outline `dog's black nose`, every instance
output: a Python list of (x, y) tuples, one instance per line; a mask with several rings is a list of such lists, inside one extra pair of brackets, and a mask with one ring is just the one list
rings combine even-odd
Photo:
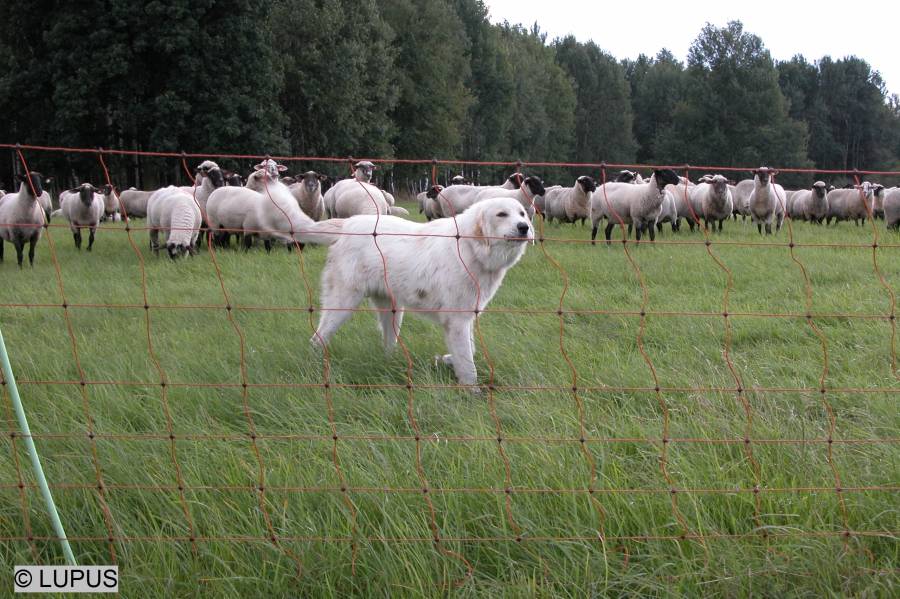
[(517, 229), (520, 235), (524, 237), (528, 234), (529, 230), (529, 226), (527, 223), (521, 222), (517, 225)]

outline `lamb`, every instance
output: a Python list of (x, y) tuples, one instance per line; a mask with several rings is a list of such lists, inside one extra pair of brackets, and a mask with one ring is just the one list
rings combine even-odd
[(854, 220), (857, 225), (863, 224), (872, 212), (874, 196), (874, 187), (869, 181), (865, 181), (856, 189), (835, 189), (827, 194), (826, 199), (828, 206), (828, 211), (825, 224), (831, 224), (832, 218), (836, 221)]
[(656, 221), (656, 225), (658, 232), (662, 232), (663, 223), (670, 222), (672, 232), (677, 232), (679, 228), (678, 216), (674, 196), (667, 185), (664, 195), (665, 196), (661, 205), (659, 215)]
[(303, 212), (313, 220), (316, 221), (322, 220), (324, 213), (324, 202), (321, 190), (321, 182), (325, 179), (325, 175), (320, 175), (314, 171), (308, 171), (300, 176), (300, 180), (288, 187)]
[(59, 194), (62, 213), (70, 225), (76, 249), (81, 250), (82, 238), (81, 229), (87, 227), (89, 231), (89, 239), (87, 251), (91, 251), (94, 242), (96, 229), (104, 215), (104, 200), (99, 189), (88, 183), (84, 183), (78, 187)]
[(145, 218), (147, 215), (147, 206), (149, 198), (155, 192), (151, 191), (143, 191), (132, 187), (118, 195), (126, 219), (137, 218)]
[(449, 217), (461, 213), (476, 201), (476, 196), (481, 192), (487, 190), (515, 190), (520, 188), (524, 181), (524, 176), (517, 172), (509, 176), (502, 186), (495, 186), (453, 185), (444, 189), (437, 199), (442, 216)]
[(686, 178), (679, 177), (679, 183), (666, 185), (666, 191), (672, 195), (676, 217), (673, 226), (673, 231), (680, 231), (680, 219), (684, 218), (688, 224), (692, 233), (695, 227), (699, 226), (700, 216), (693, 208), (691, 201), (691, 190), (696, 186)]
[[(565, 187), (555, 186), (551, 188), (547, 188), (543, 196), (544, 216), (549, 223), (555, 218), (562, 222), (573, 223), (580, 220), (583, 225), (590, 215), (591, 201), (592, 195), (596, 189), (596, 182), (590, 176), (580, 176), (572, 187)], [(537, 200), (534, 204), (537, 208)]]
[(733, 214), (736, 221), (738, 214), (745, 221), (750, 214), (749, 207), (749, 198), (754, 188), (754, 179), (747, 179), (741, 181), (736, 184), (734, 192), (734, 210)]
[(884, 219), (884, 205), (885, 189), (883, 185), (879, 184), (874, 184), (873, 208), (872, 210), (874, 219)]
[(98, 192), (101, 196), (104, 204), (104, 214), (101, 220), (106, 220), (117, 221), (121, 220), (119, 212), (119, 204), (113, 186), (109, 184), (105, 184), (100, 188)]
[(440, 185), (433, 185), (427, 190), (417, 195), (417, 201), (419, 202), (420, 212), (425, 214), (427, 221), (434, 220), (443, 216), (441, 212), (440, 205), (437, 199), (439, 195), (445, 188)]
[(752, 222), (757, 224), (759, 234), (762, 234), (763, 226), (765, 226), (766, 235), (772, 234), (772, 223), (776, 224), (776, 233), (782, 226), (785, 214), (785, 192), (782, 186), (771, 181), (772, 177), (777, 174), (777, 170), (761, 167), (753, 171), (754, 177), (754, 188), (747, 201)]
[(22, 269), (24, 244), (29, 242), (29, 263), (33, 268), (35, 248), (45, 222), (45, 213), (38, 199), (43, 193), (42, 182), (42, 174), (32, 171), (27, 176), (19, 174), (17, 178), (21, 183), (18, 192), (5, 194), (0, 199), (0, 262), (2, 262), (4, 241), (12, 243), (16, 250), (18, 267)]
[(885, 190), (883, 208), (884, 206), (884, 218), (888, 229), (900, 230), (900, 188), (895, 187)]
[(718, 223), (718, 231), (722, 232), (723, 221), (730, 217), (733, 211), (733, 199), (727, 185), (727, 178), (721, 175), (714, 175), (706, 180), (710, 182), (702, 182), (691, 189), (690, 196), (692, 207), (698, 218), (703, 217), (707, 229), (713, 224), (712, 231), (716, 230), (715, 224)]
[(791, 218), (801, 220), (822, 224), (823, 220), (828, 215), (827, 186), (823, 181), (816, 181), (810, 190), (799, 190), (794, 193), (791, 200), (788, 213)]
[(166, 249), (170, 258), (174, 260), (181, 256), (195, 253), (195, 248), (202, 224), (201, 211), (198, 203), (191, 193), (180, 187), (169, 186), (154, 193), (148, 203), (148, 225), (151, 251), (159, 255), (159, 231), (163, 232)]
[(636, 232), (636, 239), (640, 240), (642, 233), (649, 228), (651, 241), (655, 240), (655, 227), (665, 195), (666, 184), (677, 184), (679, 179), (676, 173), (670, 169), (658, 169), (653, 172), (648, 181), (642, 184), (620, 183), (607, 183), (599, 188), (593, 195), (591, 203), (592, 232), (591, 239), (595, 243), (599, 221), (606, 217), (609, 221), (605, 230), (605, 237), (608, 243), (614, 226), (618, 224), (634, 224)]

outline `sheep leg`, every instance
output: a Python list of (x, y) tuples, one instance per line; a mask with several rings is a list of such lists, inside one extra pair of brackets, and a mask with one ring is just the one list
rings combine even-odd
[(661, 233), (663, 226), (662, 222), (657, 222), (656, 225), (657, 230), (660, 234)]
[[(640, 242), (644, 227), (643, 223), (637, 223), (634, 225), (635, 231), (635, 239)], [(630, 235), (632, 227), (630, 223), (628, 230)]]
[(758, 232), (761, 236), (762, 234), (762, 224), (763, 223), (759, 222), (757, 224), (758, 230)]
[(76, 249), (80, 250), (81, 248), (82, 240), (81, 229), (76, 227), (73, 231), (73, 236)]
[(267, 254), (271, 253), (272, 245), (270, 240), (266, 239), (265, 241), (264, 239), (264, 247)]
[(605, 238), (608, 246), (611, 242), (611, 232), (615, 225), (611, 222), (609, 222), (605, 228)]
[(89, 231), (89, 241), (87, 249), (88, 252), (92, 251), (92, 246), (94, 242), (95, 236), (95, 228), (90, 228)]
[(151, 228), (149, 232), (149, 241), (150, 249), (157, 257), (159, 254), (158, 229)]
[(242, 246), (245, 251), (250, 251), (248, 250), (252, 247), (252, 243), (253, 239), (251, 234), (245, 234), (243, 238), (242, 245)]
[(35, 232), (31, 237), (29, 241), (29, 258), (30, 266), (33, 267), (34, 261), (35, 250), (37, 242), (39, 237), (39, 233)]
[(593, 223), (591, 235), (591, 239), (592, 245), (595, 245), (595, 242), (598, 230), (598, 222)]
[(400, 308), (394, 309), (389, 298), (370, 298), (370, 302), (377, 311), (377, 316), (379, 328), (382, 334), (384, 348), (385, 352), (389, 354), (395, 349), (400, 332), (404, 315), (404, 311)]
[(444, 361), (451, 361), (457, 380), (464, 385), (475, 385), (477, 375), (473, 353), (474, 347), (472, 330), (473, 319), (453, 319), (445, 325), (445, 341), (450, 354), (444, 357)]
[(766, 223), (765, 225), (765, 229), (766, 235), (771, 235), (772, 233), (772, 227), (771, 223)]
[(22, 268), (23, 258), (24, 241), (17, 236), (13, 242), (14, 246), (16, 250), (17, 258), (17, 264), (20, 269)]
[(646, 223), (644, 227), (647, 231), (648, 230), (651, 242), (655, 242), (656, 231), (653, 225), (653, 223)]
[[(630, 237), (632, 233), (633, 228), (633, 224), (629, 222), (627, 230), (627, 235)], [(637, 240), (638, 239), (640, 239), (640, 236), (638, 232)]]
[(1, 237), (0, 240), (0, 262), (3, 262), (4, 248), (4, 241)]

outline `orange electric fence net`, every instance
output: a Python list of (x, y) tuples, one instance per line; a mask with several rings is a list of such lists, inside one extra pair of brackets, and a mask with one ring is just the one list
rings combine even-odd
[[(112, 269), (68, 275), (76, 256), (62, 251), (68, 223), (45, 224), (38, 259), (53, 264), (41, 290), (27, 270), (15, 272), (8, 244), (0, 295), (0, 319), (29, 416), (75, 552), (91, 562), (130, 563), (130, 544), (177, 544), (197, 557), (205, 544), (265, 545), (303, 574), (319, 545), (347, 547), (344, 564), (352, 575), (373, 546), (419, 546), (444, 560), (442, 583), (464, 584), (492, 564), (483, 547), (513, 544), (521, 558), (552, 579), (554, 548), (576, 543), (626, 569), (637, 566), (649, 542), (674, 543), (671, 558), (696, 549), (700, 562), (716, 561), (715, 542), (740, 543), (789, 560), (781, 543), (835, 540), (834, 559), (856, 554), (860, 572), (896, 578), (898, 469), (896, 315), (897, 238), (876, 221), (861, 191), (870, 229), (845, 226), (848, 241), (820, 240), (789, 218), (776, 237), (719, 236), (694, 213), (700, 232), (635, 241), (627, 236), (628, 217), (611, 210), (609, 221), (620, 233), (611, 244), (589, 240), (584, 229), (547, 225), (538, 210), (529, 262), (510, 271), (526, 292), (482, 308), (478, 284), (459, 248), (467, 236), (454, 233), (459, 263), (475, 283), (473, 338), (481, 356), (480, 395), (431, 363), (415, 359), (423, 346), (417, 338), (398, 337), (402, 376), (382, 375), (398, 362), (346, 342), (339, 358), (330, 345), (312, 355), (302, 338), (272, 343), (297, 348), (287, 363), (306, 362), (297, 372), (272, 370), (267, 381), (253, 372), (267, 346), (252, 329), (256, 318), (277, 320), (315, 337), (317, 316), (330, 310), (390, 313), (396, 331), (401, 308), (390, 291), (388, 259), (373, 236), (390, 302), (366, 307), (320, 305), (316, 293), (325, 250), (294, 244), (290, 270), (279, 274), (300, 282), (289, 298), (265, 286), (273, 280), (261, 270), (235, 272), (234, 255), (206, 237), (190, 276), (143, 251), (149, 225), (134, 219), (102, 226), (98, 238), (124, 235), (127, 245)], [(0, 489), (9, 500), (0, 534), (9, 554), (38, 563), (60, 561), (37, 505), (38, 490), (25, 466), (8, 394), (3, 393), (10, 457), (0, 479)], [(165, 153), (0, 144), (11, 151), (25, 174), (48, 156), (95, 155), (105, 183), (120, 189), (107, 167), (109, 158), (140, 156), (169, 160), (194, 181), (188, 160), (276, 160), (293, 166), (333, 162), (344, 170), (347, 158)], [(377, 164), (421, 165), (437, 184), (437, 168), (492, 167), (577, 171), (597, 180), (594, 202), (609, 202), (604, 184), (616, 170), (670, 168), (687, 178), (706, 172), (737, 174), (752, 168), (374, 159)], [(866, 312), (831, 300), (818, 310), (813, 283), (836, 274), (822, 270), (815, 251), (866, 256), (869, 297)], [(649, 244), (659, 260), (691, 252), (684, 287), (707, 285), (713, 299), (698, 307), (654, 303), (651, 292), (660, 269), (651, 262)], [(767, 277), (767, 262), (788, 259), (792, 269), (783, 269), (801, 292), (785, 311), (774, 296), (754, 309), (733, 298), (744, 277)], [(660, 326), (673, 326), (672, 344), (712, 321), (719, 336), (705, 364), (720, 360), (723, 378), (700, 371), (671, 375), (697, 366), (683, 355), (695, 341), (667, 349), (652, 337)], [(804, 333), (812, 340), (768, 370), (768, 385), (751, 369), (743, 343), (768, 356)], [(164, 277), (207, 277), (219, 295), (181, 293), (177, 302), (153, 288)], [(321, 426), (296, 427), (272, 413), (284, 398), (322, 416)], [(831, 377), (837, 348), (878, 358), (851, 362), (858, 376)], [(168, 472), (151, 468), (141, 477), (143, 444), (165, 444)], [(207, 405), (237, 394), (240, 419), (222, 423)], [(117, 378), (104, 377), (94, 359), (140, 343), (142, 353), (115, 355)], [(895, 172), (779, 169), (779, 174), (834, 175), (895, 177)], [(604, 336), (626, 341), (634, 355), (610, 366)], [(68, 357), (50, 366), (40, 360), (46, 350), (39, 345), (63, 339)], [(362, 402), (402, 407), (403, 422), (387, 423)], [(395, 505), (425, 528), (392, 523), (391, 497), (415, 498)], [(229, 527), (228, 515), (252, 509), (258, 528)], [(228, 346), (237, 361), (204, 364), (202, 356)], [(714, 401), (738, 406), (733, 419), (716, 421)], [(129, 494), (143, 507), (140, 526), (122, 503)], [(435, 429), (441, 409), (460, 417), (453, 427)], [(622, 416), (638, 398), (651, 398), (654, 408)], [(768, 415), (795, 413), (797, 419), (778, 429)], [(180, 343), (188, 368), (164, 355)], [(776, 375), (813, 364), (817, 369), (778, 381)], [(214, 500), (223, 516), (215, 522), (205, 513)], [(152, 377), (127, 364), (147, 360)], [(864, 325), (875, 351), (852, 328)], [(321, 496), (338, 498), (330, 512), (321, 506)], [(223, 465), (237, 460), (247, 468), (237, 474)], [(154, 409), (161, 419), (127, 412)], [(486, 327), (484, 319), (502, 319), (503, 327)], [(215, 371), (237, 365), (234, 378)], [(809, 481), (804, 469), (829, 476)], [(252, 497), (253, 507), (238, 503), (236, 496)], [(502, 371), (510, 361), (520, 362), (514, 373)], [(523, 425), (526, 408), (539, 413)], [(140, 339), (119, 339), (140, 328)], [(869, 407), (884, 420), (870, 423)], [(709, 462), (691, 472), (689, 461)], [(855, 339), (849, 350), (839, 335)], [(458, 462), (441, 465), (437, 454)], [(630, 278), (633, 294), (620, 290)], [(416, 336), (434, 338), (436, 328)]]

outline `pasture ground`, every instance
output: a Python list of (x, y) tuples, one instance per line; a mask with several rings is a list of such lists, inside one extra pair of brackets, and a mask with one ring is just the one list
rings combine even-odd
[[(812, 282), (812, 321), (827, 345), (826, 393), (819, 392), (824, 366), (823, 344), (808, 320), (803, 272), (786, 247), (730, 245), (715, 242), (789, 242), (788, 230), (763, 240), (749, 224), (730, 222), (709, 249), (734, 275), (729, 301), (730, 358), (744, 391), (745, 408), (723, 354), (727, 320), (722, 316), (727, 277), (703, 245), (627, 245), (647, 285), (642, 345), (663, 389), (657, 396), (653, 374), (638, 348), (643, 290), (620, 242), (610, 246), (552, 242), (530, 247), (480, 319), (479, 378), (500, 388), (477, 396), (455, 388), (451, 371), (431, 362), (445, 348), (439, 328), (409, 315), (402, 335), (410, 352), (413, 392), (408, 394), (404, 353), (383, 357), (372, 314), (357, 314), (337, 335), (330, 349), (330, 388), (323, 389), (323, 361), (307, 343), (325, 249), (308, 247), (303, 253), (216, 251), (233, 325), (210, 252), (177, 264), (148, 254), (146, 231), (132, 231), (145, 263), (152, 345), (168, 385), (164, 388), (148, 349), (140, 264), (119, 222), (99, 232), (93, 253), (76, 252), (67, 229), (50, 229), (85, 385), (81, 387), (47, 235), (40, 241), (35, 268), (17, 271), (11, 245), (0, 268), (0, 320), (39, 450), (79, 563), (109, 564), (111, 527), (124, 596), (483, 596), (896, 596), (900, 575), (900, 447), (900, 379), (891, 370), (890, 296), (873, 270), (873, 228), (844, 223), (828, 228), (794, 223), (795, 243), (869, 243), (860, 248), (798, 247), (794, 252)], [(0, 475), (0, 564), (63, 563), (57, 542), (26, 542), (26, 515), (34, 538), (53, 534), (32, 478), (4, 388)], [(879, 247), (876, 260), (890, 288), (900, 290), (900, 247)], [(546, 238), (589, 238), (589, 227), (546, 226)], [(658, 240), (703, 240), (703, 233), (673, 235), (667, 227)], [(417, 467), (414, 418), (420, 433), (421, 472)], [(900, 243), (878, 223), (882, 243)], [(429, 501), (442, 542), (435, 547)], [(96, 460), (109, 515), (101, 505)], [(131, 305), (127, 308), (82, 307), (78, 304)], [(24, 512), (17, 469), (26, 483)], [(281, 541), (273, 546), (266, 518)]]

